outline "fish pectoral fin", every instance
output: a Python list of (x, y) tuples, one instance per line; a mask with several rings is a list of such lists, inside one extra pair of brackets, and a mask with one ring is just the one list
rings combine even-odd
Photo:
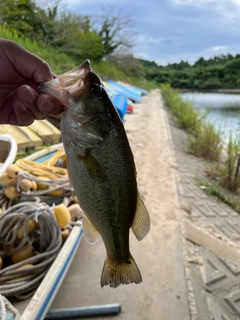
[(100, 170), (100, 166), (98, 161), (97, 160), (92, 154), (90, 150), (86, 149), (84, 155), (80, 154), (78, 154), (78, 159), (82, 161), (84, 163), (85, 167), (86, 168), (88, 172), (91, 177), (95, 177), (99, 174)]
[(137, 206), (135, 216), (131, 227), (133, 232), (136, 237), (138, 241), (140, 241), (146, 236), (150, 229), (151, 222), (150, 221), (150, 217), (148, 212), (145, 206), (140, 194), (138, 192)]
[(138, 284), (142, 282), (142, 277), (137, 265), (134, 259), (130, 253), (129, 252), (129, 257), (127, 257), (126, 261), (121, 262), (113, 261), (107, 257), (104, 263), (104, 264), (101, 277), (101, 287), (108, 285), (113, 288), (117, 287), (121, 284), (126, 284), (133, 283)]
[(100, 235), (93, 225), (92, 224), (85, 214), (83, 216), (83, 222), (82, 220), (83, 227), (83, 231), (85, 240), (90, 243), (95, 243), (100, 239)]

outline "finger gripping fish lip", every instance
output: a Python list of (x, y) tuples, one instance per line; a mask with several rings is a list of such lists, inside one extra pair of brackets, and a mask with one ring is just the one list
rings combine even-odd
[(44, 88), (44, 82), (38, 82), (37, 85), (38, 89), (41, 94), (45, 93)]

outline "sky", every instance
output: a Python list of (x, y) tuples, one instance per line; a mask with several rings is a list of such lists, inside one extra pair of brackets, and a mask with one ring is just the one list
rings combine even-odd
[(104, 0), (66, 0), (67, 5), (67, 9), (75, 13), (91, 15), (96, 15), (101, 13), (104, 5), (109, 4), (117, 8), (122, 15), (129, 17), (134, 25), (135, 33), (134, 39), (135, 43), (132, 52), (135, 57), (145, 59), (150, 61), (154, 61), (159, 65), (166, 65), (169, 63), (179, 63), (181, 60), (188, 61), (191, 65), (201, 57), (208, 59), (215, 56), (228, 53), (234, 55), (240, 52), (240, 0)]

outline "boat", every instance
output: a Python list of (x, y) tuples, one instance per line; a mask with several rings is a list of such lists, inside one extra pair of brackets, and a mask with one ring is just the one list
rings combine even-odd
[(104, 86), (114, 106), (117, 110), (119, 115), (122, 120), (124, 119), (124, 116), (127, 110), (128, 102), (128, 101), (124, 95), (117, 90), (114, 89), (114, 87), (106, 82), (102, 82), (104, 83)]
[(123, 84), (129, 87), (131, 87), (139, 91), (142, 95), (146, 95), (148, 92), (148, 91), (144, 89), (131, 84), (127, 82), (122, 82)]
[(15, 140), (11, 135), (7, 134), (0, 134), (0, 177), (5, 172), (7, 167), (14, 162), (17, 152), (17, 145)]
[[(70, 233), (50, 268), (44, 277), (33, 296), (24, 300), (9, 300), (13, 305), (21, 314), (20, 320), (44, 320), (49, 308), (57, 293), (73, 259), (76, 251), (83, 237), (83, 230), (80, 221), (73, 225)], [(61, 143), (45, 148), (23, 159), (30, 168), (32, 162), (39, 164), (51, 165), (52, 160), (58, 153), (60, 160), (63, 158), (62, 150), (65, 154), (63, 147), (64, 144)], [(53, 163), (58, 162), (56, 158)], [(11, 312), (7, 315), (11, 317)], [(24, 200), (18, 201), (22, 203)], [(18, 160), (17, 162), (14, 164), (18, 164)]]
[(8, 125), (1, 125), (0, 128), (0, 134), (8, 134), (12, 136), (16, 142), (18, 148), (18, 152), (23, 151), (23, 152), (27, 152), (31, 150), (35, 150), (38, 147), (42, 145), (42, 139), (30, 129), (28, 127), (24, 127)]
[(128, 85), (123, 82), (120, 81), (116, 82), (124, 88), (128, 90), (137, 95), (141, 95), (140, 96), (142, 95), (142, 92), (138, 89), (137, 88), (132, 86), (133, 85)]
[(128, 102), (127, 107), (126, 113), (133, 113), (134, 109), (134, 108), (132, 104)]
[(27, 152), (31, 150), (35, 150), (39, 147), (43, 145), (51, 145), (60, 142), (61, 138), (61, 134), (59, 129), (57, 128), (47, 120), (36, 120), (32, 125), (28, 126), (23, 126), (1, 125), (0, 128), (0, 134), (10, 134), (15, 140), (19, 151)]
[(110, 99), (111, 99), (113, 104), (117, 110), (120, 117), (123, 120), (125, 114), (127, 109), (127, 99), (121, 94), (112, 94), (114, 95), (110, 95)]
[(141, 101), (141, 93), (136, 91), (131, 88), (119, 83), (112, 80), (107, 80), (107, 83), (112, 86), (112, 90), (113, 89), (119, 93), (121, 93), (124, 97), (133, 101), (133, 102), (137, 102), (140, 103)]
[(35, 121), (29, 126), (27, 127), (30, 129), (41, 138), (44, 145), (52, 145), (60, 142), (61, 140), (61, 133), (59, 129), (55, 127), (52, 123), (45, 119), (43, 120), (39, 120)]

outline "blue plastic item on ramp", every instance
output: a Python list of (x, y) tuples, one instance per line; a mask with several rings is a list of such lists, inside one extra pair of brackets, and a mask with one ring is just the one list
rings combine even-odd
[(148, 91), (142, 88), (136, 86), (129, 83), (124, 83), (123, 81), (123, 84), (127, 86), (128, 88), (128, 86), (135, 89), (141, 93), (142, 95), (146, 95), (148, 92)]
[(106, 82), (114, 86), (114, 89), (126, 97), (126, 98), (131, 100), (135, 102), (141, 102), (141, 94), (137, 94), (135, 93), (130, 89), (125, 86), (122, 85), (114, 81), (110, 80), (109, 80)]
[(110, 96), (111, 100), (118, 112), (121, 119), (123, 119), (126, 112), (127, 106), (127, 99), (121, 94), (117, 94)]

